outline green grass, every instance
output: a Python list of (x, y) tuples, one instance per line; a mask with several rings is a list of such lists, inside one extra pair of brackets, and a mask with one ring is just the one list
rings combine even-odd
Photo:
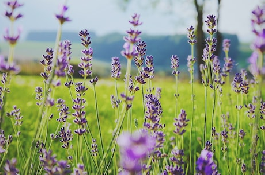
[[(23, 123), (21, 129), (21, 142), (26, 154), (30, 148), (32, 139), (35, 133), (37, 117), (39, 108), (35, 103), (35, 87), (43, 85), (41, 77), (23, 76), (12, 77), (10, 92), (7, 96), (6, 112), (12, 111), (13, 104), (20, 108), (23, 116)], [(96, 85), (99, 108), (99, 116), (101, 124), (104, 145), (108, 145), (111, 139), (113, 130), (115, 126), (115, 111), (112, 109), (110, 101), (110, 95), (115, 94), (114, 83), (111, 79), (100, 79)], [(163, 109), (163, 113), (161, 123), (165, 124), (164, 132), (166, 135), (165, 152), (170, 153), (172, 149), (170, 145), (170, 137), (175, 136), (173, 132), (175, 126), (173, 125), (175, 116), (175, 99), (174, 95), (175, 91), (175, 84), (172, 77), (167, 79), (158, 79), (153, 82), (153, 87), (162, 87), (162, 97), (160, 101)], [(195, 108), (194, 125), (193, 130), (196, 134), (196, 138), (193, 138), (193, 143), (197, 142), (196, 152), (197, 152), (196, 158), (204, 146), (202, 146), (204, 122), (204, 87), (199, 84), (194, 84), (195, 98)], [(86, 105), (85, 103), (86, 116), (93, 135), (96, 136), (99, 145), (98, 129), (96, 123), (96, 115), (92, 86), (89, 86), (89, 89), (86, 93)], [(191, 99), (190, 84), (187, 82), (179, 82), (179, 101), (178, 110), (182, 109), (186, 110), (188, 119), (190, 119), (191, 109)], [(136, 119), (139, 121), (139, 128), (141, 128), (144, 120), (144, 116), (143, 109), (141, 92), (137, 92), (134, 99), (132, 113), (133, 120)], [(251, 121), (244, 113), (247, 111), (243, 108), (241, 119), (243, 122), (244, 129), (247, 134), (245, 139), (246, 149), (243, 150), (246, 155), (248, 153), (248, 149), (251, 144), (251, 137), (250, 130), (248, 126)], [(72, 106), (72, 102), (67, 88), (62, 86), (55, 89), (54, 97), (55, 99), (62, 98), (66, 100), (66, 104), (70, 107), (70, 113), (73, 113)], [(233, 122), (236, 115), (235, 109), (236, 99), (235, 93), (232, 93), (232, 107), (229, 103), (226, 95), (223, 95), (224, 111), (228, 111), (232, 108), (232, 113), (229, 114)], [(212, 107), (212, 90), (208, 90), (208, 109), (207, 113), (208, 117), (207, 132), (207, 139), (210, 139), (210, 119)], [(58, 116), (56, 105), (51, 108), (51, 113), (54, 113), (54, 118), (49, 122), (48, 135), (55, 132), (57, 125), (56, 119)], [(60, 148), (61, 142), (54, 142), (51, 148), (57, 156), (58, 160), (66, 158), (65, 150)], [(184, 134), (184, 143), (185, 159), (188, 163), (189, 147), (189, 124), (187, 128), (187, 133)], [(5, 117), (2, 125), (5, 132), (5, 134), (14, 134), (11, 123), (9, 118)], [(16, 157), (16, 139), (13, 140), (15, 141), (11, 144), (7, 158)], [(124, 92), (124, 87), (123, 82), (118, 82), (119, 92)], [(70, 114), (68, 121), (72, 123), (73, 118)], [(223, 162), (218, 162), (221, 167)], [(126, 121), (124, 127), (126, 129)], [(245, 161), (249, 161), (248, 157)], [(251, 100), (249, 96), (249, 101)]]

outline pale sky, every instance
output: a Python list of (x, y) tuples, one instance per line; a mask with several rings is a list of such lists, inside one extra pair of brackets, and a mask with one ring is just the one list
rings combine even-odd
[[(121, 9), (120, 0), (68, 0), (67, 4), (70, 8), (66, 14), (70, 17), (72, 21), (64, 24), (63, 30), (79, 32), (82, 29), (87, 29), (95, 32), (99, 35), (103, 35), (112, 32), (116, 32), (123, 33), (131, 27), (128, 21), (134, 13), (138, 13), (141, 15), (140, 20), (144, 23), (139, 28), (143, 33), (153, 35), (170, 35), (186, 33), (186, 28), (192, 25), (196, 26), (195, 15), (196, 15), (193, 4), (192, 5), (193, 0), (175, 0), (173, 5), (165, 3), (166, 0), (161, 0), (161, 2), (156, 8), (152, 8), (149, 4), (150, 0), (134, 0), (125, 12)], [(262, 3), (262, 0), (222, 0), (220, 18), (220, 31), (239, 35), (240, 41), (249, 42), (255, 37), (251, 32), (250, 20), (251, 18), (251, 11), (258, 5)], [(61, 3), (66, 2), (63, 0), (18, 0), (25, 5), (17, 10), (25, 16), (16, 22), (16, 27), (21, 26), (23, 29), (24, 37), (29, 30), (56, 30), (58, 26), (58, 23), (54, 16), (55, 13), (59, 13), (59, 8)], [(8, 0), (1, 0), (0, 9), (0, 33), (4, 33), (6, 27), (9, 27), (9, 21), (3, 16), (6, 8), (2, 3)], [(210, 14), (216, 14), (216, 0), (206, 0), (205, 15)]]

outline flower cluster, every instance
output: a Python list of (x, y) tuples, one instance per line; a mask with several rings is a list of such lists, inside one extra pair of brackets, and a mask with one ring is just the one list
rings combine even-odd
[(73, 67), (74, 66), (70, 65), (70, 61), (71, 57), (70, 58), (71, 52), (71, 45), (72, 45), (70, 41), (69, 40), (65, 40), (65, 41), (60, 42), (59, 46), (58, 57), (55, 71), (55, 75), (57, 75), (59, 77), (64, 77), (67, 75), (65, 74), (72, 75), (73, 73)]
[(134, 58), (135, 64), (138, 68), (138, 69), (142, 66), (144, 61), (144, 57), (146, 53), (146, 43), (144, 41), (140, 40), (139, 40), (137, 44), (137, 49), (138, 55)]
[(81, 37), (81, 41), (82, 45), (86, 48), (81, 52), (85, 55), (79, 59), (81, 59), (81, 63), (77, 65), (83, 70), (78, 71), (80, 72), (78, 73), (85, 78), (92, 75), (92, 65), (93, 49), (90, 47), (89, 47), (91, 43), (89, 33), (86, 29), (80, 31), (79, 36)]
[(66, 122), (67, 117), (70, 112), (69, 111), (69, 107), (65, 105), (65, 100), (64, 100), (60, 98), (58, 99), (57, 100), (57, 107), (59, 112), (60, 110), (59, 114), (59, 118), (56, 120), (59, 122)]
[(9, 118), (13, 117), (15, 120), (15, 121), (14, 125), (21, 126), (23, 121), (22, 122), (23, 116), (21, 116), (21, 113), (19, 108), (16, 107), (18, 106), (13, 106), (13, 110), (11, 112), (7, 113), (6, 112), (7, 117), (11, 117)]
[(174, 125), (176, 126), (176, 130), (175, 128), (174, 133), (179, 134), (177, 135), (182, 135), (186, 132), (185, 127), (189, 124), (187, 123), (191, 120), (187, 119), (187, 115), (185, 110), (182, 109), (180, 112), (179, 116), (177, 117), (179, 118), (175, 118), (176, 123), (175, 121)]
[(2, 110), (2, 108), (3, 108), (5, 104), (4, 103), (5, 94), (10, 92), (9, 88), (7, 87), (6, 86), (7, 82), (6, 84), (7, 80), (7, 74), (5, 73), (2, 74), (2, 78), (1, 82), (3, 85), (3, 87), (0, 86), (0, 110)]
[(87, 173), (85, 170), (85, 168), (83, 164), (77, 164), (77, 168), (74, 168), (72, 175), (86, 175)]
[(135, 96), (126, 96), (126, 94), (122, 93), (120, 94), (122, 101), (124, 101), (126, 104), (126, 110), (129, 110), (131, 108), (134, 97)]
[(36, 102), (37, 107), (38, 106), (41, 106), (42, 104), (42, 99), (43, 101), (42, 95), (43, 97), (43, 91), (42, 87), (36, 87), (35, 90), (36, 94), (35, 99), (39, 102)]
[(195, 38), (195, 34), (194, 27), (193, 26), (189, 26), (191, 27), (186, 29), (188, 30), (187, 36), (189, 40), (188, 41), (189, 44), (193, 45), (198, 42), (197, 41)]
[(19, 174), (19, 169), (16, 168), (17, 161), (16, 158), (12, 158), (10, 162), (10, 160), (7, 160), (4, 166), (4, 170), (5, 174), (7, 174), (14, 175)]
[(46, 51), (47, 55), (43, 55), (43, 57), (44, 59), (39, 62), (44, 66), (44, 72), (40, 72), (42, 73), (40, 75), (44, 78), (44, 82), (46, 83), (46, 79), (47, 81), (51, 73), (52, 68), (53, 52), (54, 52), (52, 48), (47, 48)]
[(61, 12), (62, 13), (58, 14), (55, 15), (61, 25), (62, 25), (66, 22), (71, 21), (69, 17), (65, 17), (65, 13), (68, 9), (68, 7), (64, 5), (62, 6), (61, 7)]
[(4, 130), (0, 130), (0, 154), (5, 153), (6, 149), (12, 141), (13, 139), (12, 135), (8, 135), (8, 138), (6, 138), (4, 134)]
[[(121, 53), (125, 58), (130, 60), (133, 59), (134, 59), (134, 57), (138, 55), (136, 46), (135, 45), (139, 40), (140, 42), (139, 34), (140, 36), (141, 32), (142, 31), (131, 29), (127, 31), (128, 36), (126, 36), (124, 37), (125, 43), (123, 46), (124, 50)], [(135, 27), (137, 27), (142, 24), (139, 20), (140, 15), (136, 14), (133, 16), (132, 17), (132, 21), (128, 21)]]
[(4, 57), (0, 55), (0, 71), (6, 73), (11, 72), (15, 74), (19, 73), (20, 69), (19, 66), (18, 66), (14, 63), (10, 63), (10, 64), (7, 62), (6, 62)]
[(171, 58), (171, 68), (173, 69), (172, 74), (176, 76), (179, 75), (180, 72), (177, 70), (179, 66), (179, 57), (176, 55), (172, 55)]
[(77, 98), (73, 99), (74, 104), (72, 108), (76, 111), (72, 114), (75, 117), (74, 122), (75, 123), (80, 126), (82, 127), (74, 131), (76, 134), (81, 135), (85, 133), (86, 129), (85, 130), (85, 125), (87, 122), (86, 118), (85, 117), (86, 112), (84, 110), (84, 104), (86, 101), (83, 97), (88, 89), (80, 82), (76, 83), (76, 86)]
[[(16, 0), (14, 1), (9, 1), (5, 3), (9, 9), (5, 13), (5, 15), (11, 22), (12, 23), (17, 20), (21, 18), (22, 17), (24, 16), (21, 13), (15, 14), (15, 10), (20, 7), (24, 5), (20, 3)], [(18, 33), (15, 37), (12, 33), (10, 35), (9, 30), (10, 29), (6, 29), (6, 34), (4, 35), (4, 39), (12, 46), (16, 45), (17, 41), (19, 38), (21, 33), (21, 29), (18, 29)]]
[(141, 161), (145, 159), (153, 150), (155, 146), (156, 142), (154, 137), (149, 135), (147, 131), (145, 130), (138, 130), (131, 134), (128, 132), (123, 132), (118, 138), (117, 142), (120, 147), (120, 165), (123, 169), (123, 173), (132, 173), (136, 174), (140, 172), (142, 168), (141, 163)]
[(202, 174), (208, 175), (217, 174), (217, 165), (214, 163), (213, 158), (213, 154), (212, 152), (205, 149), (203, 149), (196, 163), (196, 169), (199, 174), (200, 175), (204, 175)]
[(163, 127), (160, 123), (160, 121), (163, 111), (158, 97), (152, 94), (146, 94), (145, 97), (145, 117), (146, 121), (144, 124), (145, 127), (149, 130), (154, 131), (152, 132), (159, 130), (157, 129), (161, 129)]
[(119, 79), (121, 74), (121, 65), (118, 57), (112, 57), (111, 66), (111, 77), (115, 79)]
[(171, 151), (172, 157), (170, 157), (170, 161), (172, 161), (174, 165), (168, 165), (166, 166), (167, 172), (168, 172), (173, 175), (177, 174), (178, 175), (183, 175), (185, 174), (184, 170), (182, 166), (184, 163), (183, 158), (184, 154), (184, 150), (178, 149), (175, 148)]
[(46, 149), (42, 149), (41, 151), (41, 155), (40, 155), (39, 159), (41, 163), (41, 167), (42, 165), (45, 172), (46, 170), (47, 174), (67, 174), (71, 173), (70, 167), (71, 166), (66, 163), (68, 162), (63, 160), (59, 161), (57, 160), (55, 155), (52, 156), (52, 152), (51, 150), (47, 151)]
[(92, 155), (96, 157), (98, 153), (98, 148), (97, 150), (98, 145), (97, 147), (96, 139), (92, 139), (91, 150)]

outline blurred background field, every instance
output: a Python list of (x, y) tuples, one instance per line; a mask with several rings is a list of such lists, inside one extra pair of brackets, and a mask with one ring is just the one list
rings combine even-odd
[[(121, 57), (121, 51), (124, 43), (123, 38), (125, 31), (129, 28), (128, 19), (134, 13), (139, 13), (143, 22), (139, 29), (142, 33), (141, 38), (147, 43), (147, 55), (154, 55), (154, 61), (155, 73), (163, 77), (171, 74), (170, 65), (170, 56), (177, 54), (180, 58), (180, 70), (182, 74), (180, 78), (185, 79), (188, 75), (186, 67), (187, 61), (187, 57), (190, 53), (190, 47), (187, 42), (186, 29), (192, 25), (196, 28), (197, 24), (196, 18), (199, 13), (196, 9), (196, 2), (203, 10), (203, 16), (202, 23), (208, 14), (215, 14), (218, 18), (218, 30), (221, 35), (217, 37), (218, 41), (218, 55), (222, 65), (223, 63), (224, 54), (221, 47), (222, 39), (231, 39), (231, 46), (229, 55), (234, 61), (234, 66), (233, 71), (236, 72), (243, 68), (247, 69), (248, 61), (247, 61), (251, 54), (250, 44), (253, 40), (254, 36), (251, 32), (251, 11), (261, 1), (257, 0), (250, 1), (246, 0), (236, 0), (232, 1), (226, 0), (217, 1), (205, 0), (201, 1), (181, 0), (176, 1), (168, 0), (164, 1), (156, 0), (145, 1), (115, 0), (110, 1), (104, 0), (89, 2), (91, 1), (80, 0), (78, 3), (70, 1), (68, 2), (69, 8), (68, 14), (72, 21), (66, 24), (63, 28), (62, 40), (71, 40), (72, 44), (72, 61), (76, 68), (79, 61), (82, 47), (80, 43), (78, 32), (83, 29), (87, 29), (90, 33), (92, 43), (91, 47), (94, 49), (93, 60), (94, 73), (100, 77), (109, 78), (111, 57), (117, 56)], [(15, 50), (15, 59), (21, 66), (21, 75), (38, 75), (43, 70), (39, 63), (47, 47), (52, 47), (53, 49), (58, 25), (54, 17), (58, 7), (63, 1), (41, 0), (37, 2), (38, 1), (28, 0), (21, 9), (24, 17), (17, 22), (15, 26), (23, 28), (21, 36)], [(7, 58), (8, 52), (8, 44), (0, 37), (0, 54)], [(0, 16), (0, 32), (5, 33), (5, 28), (9, 27), (9, 22), (2, 16)], [(5, 9), (1, 5), (0, 13), (4, 13)], [(121, 62), (125, 65), (126, 59), (121, 58)], [(204, 24), (203, 31), (206, 32)]]

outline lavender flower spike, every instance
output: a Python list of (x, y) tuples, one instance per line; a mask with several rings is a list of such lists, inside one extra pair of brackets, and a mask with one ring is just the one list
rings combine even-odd
[(149, 135), (147, 130), (138, 130), (131, 134), (128, 132), (123, 132), (119, 137), (117, 141), (117, 142), (120, 147), (120, 156), (121, 158), (120, 163), (121, 167), (125, 170), (121, 173), (136, 173), (136, 174), (140, 172), (142, 168), (141, 164), (141, 160), (147, 157), (147, 155), (151, 152), (152, 152), (155, 147), (156, 143), (156, 141), (155, 137)]
[(115, 79), (119, 79), (121, 74), (121, 63), (120, 65), (119, 57), (112, 57), (111, 68), (111, 77)]
[(56, 17), (59, 21), (61, 25), (65, 22), (72, 21), (68, 18), (70, 17), (65, 17), (65, 13), (68, 9), (68, 7), (64, 5), (61, 7), (61, 14), (57, 14), (55, 15)]
[(201, 174), (206, 175), (212, 175), (212, 174), (217, 172), (217, 165), (214, 163), (213, 158), (213, 154), (212, 152), (205, 149), (203, 149), (200, 156), (197, 161), (196, 164), (197, 165), (196, 168), (197, 172), (201, 175)]
[(11, 161), (7, 160), (5, 165), (4, 168), (5, 174), (11, 175), (15, 175), (19, 173), (19, 171), (16, 167), (17, 161), (14, 157)]

